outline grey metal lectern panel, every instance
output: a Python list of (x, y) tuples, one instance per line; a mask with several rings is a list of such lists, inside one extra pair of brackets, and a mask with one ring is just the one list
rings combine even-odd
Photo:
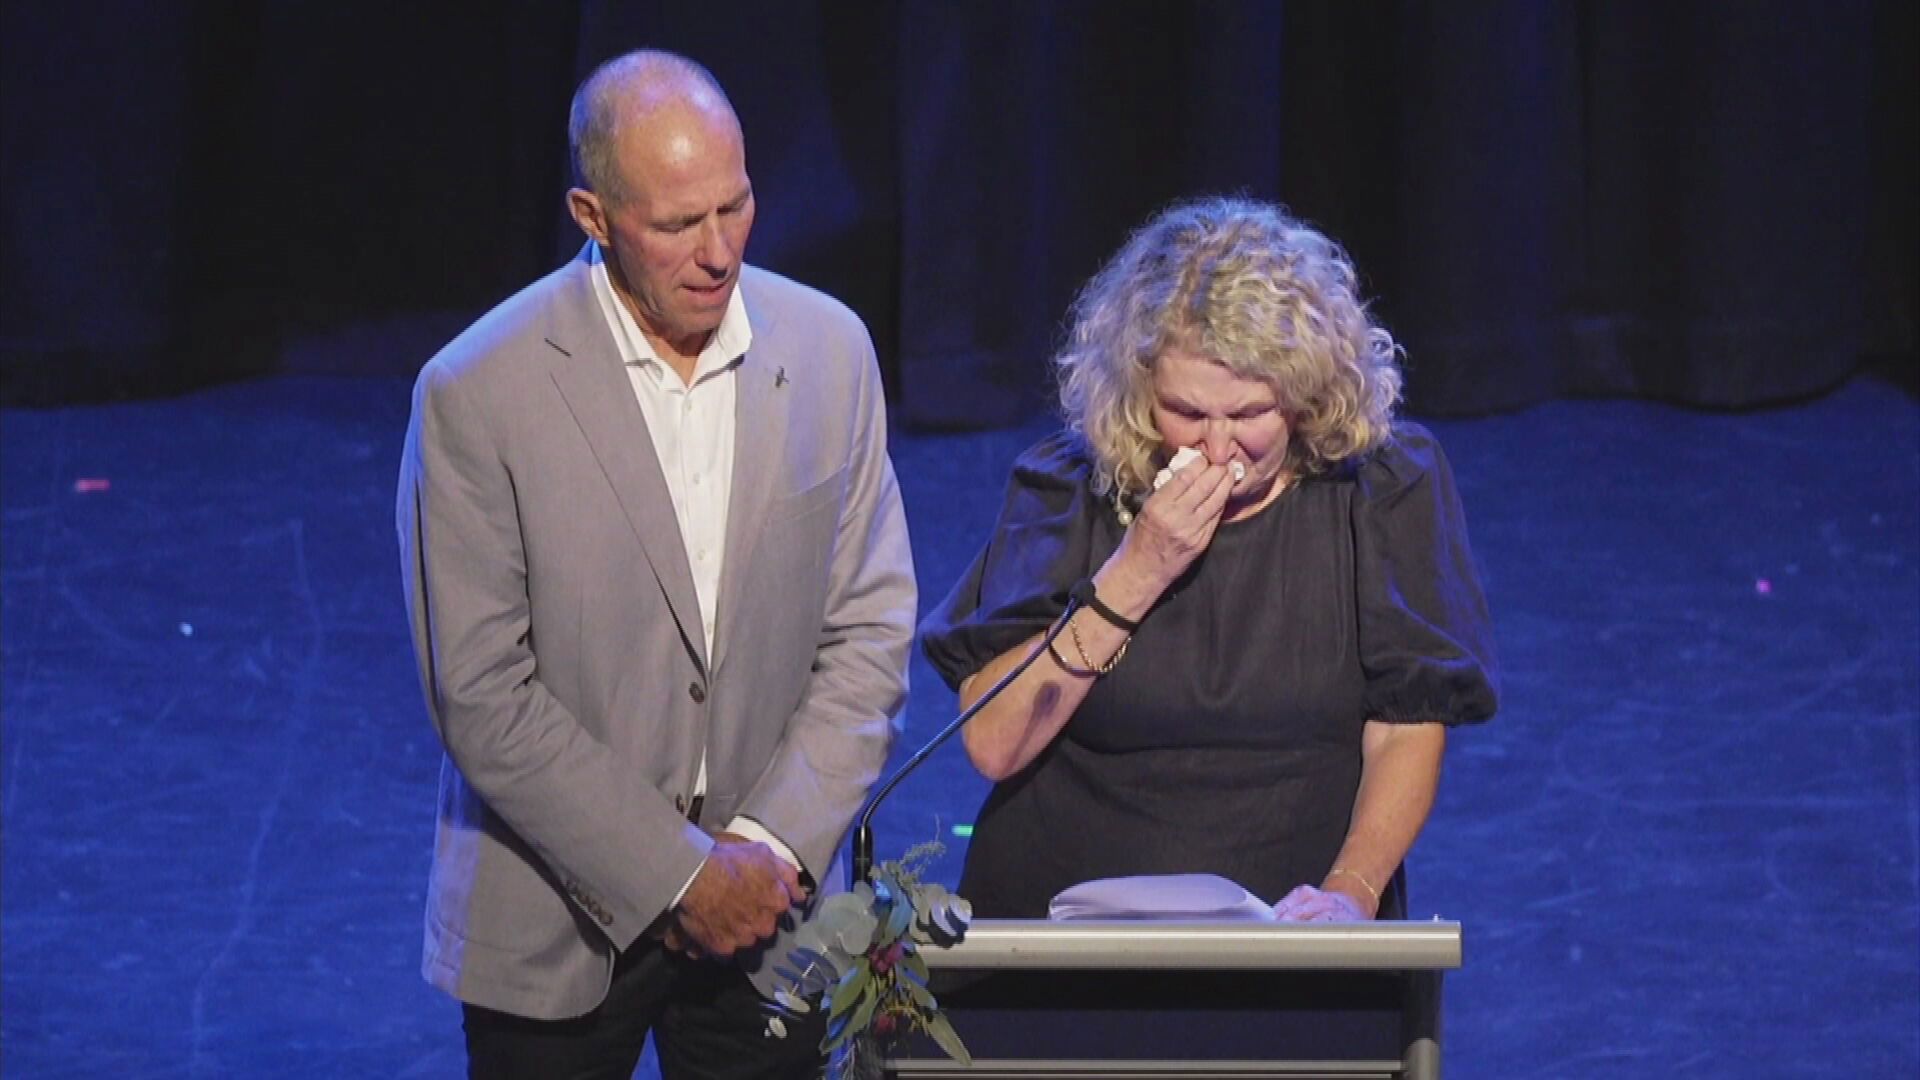
[(1461, 966), (1460, 924), (1400, 922), (1326, 925), (1208, 922), (982, 920), (969, 929), (966, 941), (951, 949), (926, 951), (936, 995), (976, 1059), (971, 1069), (946, 1060), (929, 1042), (905, 1050), (889, 1063), (899, 1077), (1044, 1077), (1055, 1078), (1179, 1076), (1249, 1080), (1254, 1077), (1435, 1078), (1439, 973)]

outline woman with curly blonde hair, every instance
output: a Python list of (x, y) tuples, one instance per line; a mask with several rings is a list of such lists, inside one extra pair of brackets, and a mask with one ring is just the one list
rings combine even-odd
[(1277, 206), (1249, 199), (1209, 198), (1175, 205), (1140, 227), (1075, 300), (1069, 339), (1055, 360), (1066, 427), (1020, 456), (993, 537), (922, 629), (923, 650), (967, 706), (1041, 645), (1047, 630), (1067, 615), (1054, 644), (966, 725), (962, 736), (975, 767), (996, 783), (976, 823), (960, 888), (983, 916), (1038, 917), (1063, 888), (1101, 877), (1205, 872), (1239, 881), (1287, 920), (1348, 920), (1405, 915), (1402, 863), (1431, 807), (1448, 726), (1489, 719), (1498, 705), (1491, 629), (1448, 463), (1428, 431), (1392, 417), (1399, 395), (1398, 345), (1366, 312), (1352, 264), (1334, 242)]

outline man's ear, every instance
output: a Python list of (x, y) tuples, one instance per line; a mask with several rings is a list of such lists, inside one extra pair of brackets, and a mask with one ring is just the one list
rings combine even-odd
[(568, 190), (566, 197), (568, 211), (573, 219), (586, 235), (604, 247), (609, 245), (609, 228), (604, 204), (596, 193), (576, 187)]

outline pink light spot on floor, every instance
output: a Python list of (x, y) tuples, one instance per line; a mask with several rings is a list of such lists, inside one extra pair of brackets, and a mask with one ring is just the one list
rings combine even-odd
[(84, 477), (76, 479), (73, 490), (78, 494), (87, 494), (108, 491), (111, 485), (109, 478), (99, 477)]

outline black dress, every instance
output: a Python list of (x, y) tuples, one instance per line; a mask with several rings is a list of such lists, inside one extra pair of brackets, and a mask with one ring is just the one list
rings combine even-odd
[[(1498, 701), (1491, 629), (1449, 467), (1429, 432), (1403, 423), (1393, 437), (1362, 459), (1298, 484), (1250, 519), (1220, 525), (1209, 548), (1145, 617), (1123, 660), (1094, 685), (1058, 738), (1023, 771), (993, 787), (978, 817), (959, 890), (983, 917), (1043, 917), (1053, 895), (1080, 881), (1120, 875), (1207, 872), (1231, 878), (1272, 903), (1301, 883), (1319, 884), (1344, 841), (1361, 771), (1361, 735), (1366, 720), (1472, 722), (1491, 717)], [(1092, 494), (1089, 453), (1079, 438), (1063, 432), (1034, 445), (1017, 461), (994, 536), (945, 600), (921, 625), (921, 647), (951, 687), (1048, 626), (1064, 608), (1070, 586), (1100, 568), (1125, 533), (1110, 498)], [(1403, 915), (1403, 892), (1396, 886), (1382, 899), (1381, 918)]]

